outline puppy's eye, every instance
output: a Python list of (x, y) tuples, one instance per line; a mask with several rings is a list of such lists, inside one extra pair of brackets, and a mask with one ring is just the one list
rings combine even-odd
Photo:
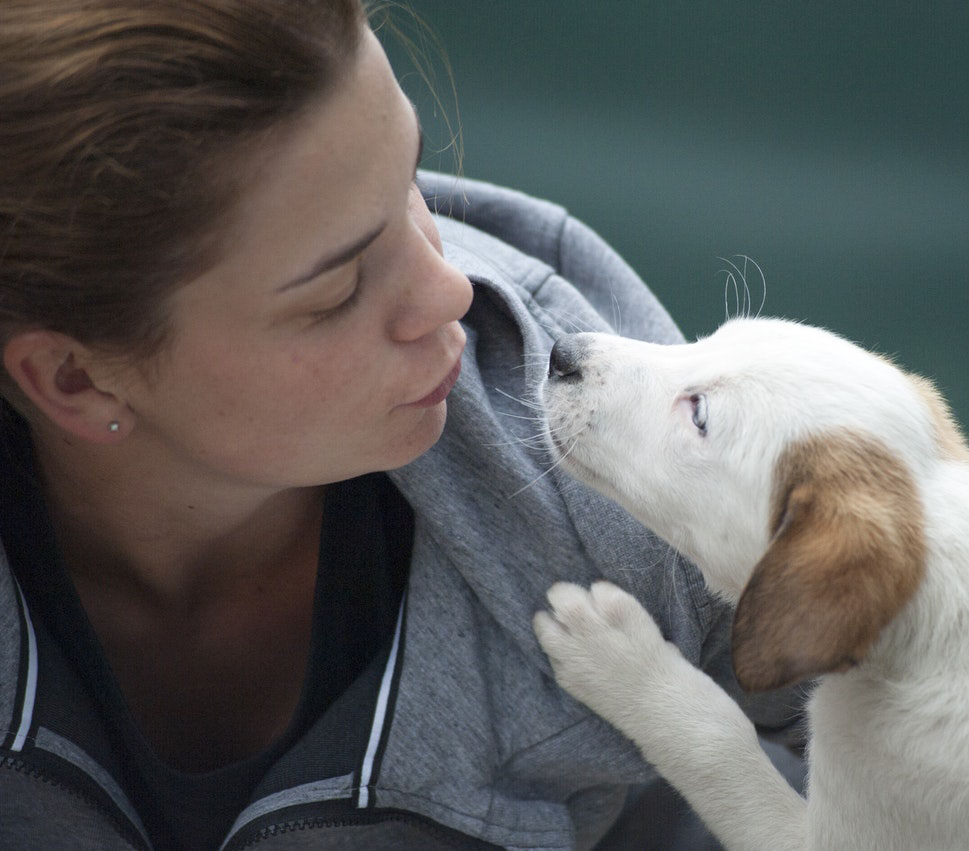
[(695, 426), (701, 435), (706, 435), (707, 431), (707, 400), (705, 395), (701, 394), (695, 394), (690, 397), (690, 401), (692, 408), (692, 421)]

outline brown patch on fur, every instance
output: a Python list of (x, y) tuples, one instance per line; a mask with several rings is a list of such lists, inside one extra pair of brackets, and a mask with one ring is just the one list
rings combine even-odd
[(961, 431), (946, 401), (931, 381), (923, 377), (909, 374), (909, 376), (930, 412), (934, 423), (937, 444), (943, 457), (969, 464), (969, 448)]
[(924, 573), (925, 549), (921, 504), (912, 478), (901, 462), (876, 441), (843, 432), (820, 436), (789, 448), (776, 467), (771, 521), (772, 540), (768, 550), (755, 568), (739, 602), (734, 620), (733, 651), (735, 672), (740, 685), (749, 691), (775, 688), (829, 672), (844, 670), (860, 662), (880, 633), (913, 595)]

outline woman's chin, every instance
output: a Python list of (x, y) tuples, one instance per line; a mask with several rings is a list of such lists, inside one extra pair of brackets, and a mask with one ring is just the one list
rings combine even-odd
[(394, 469), (405, 466), (421, 457), (437, 443), (443, 433), (447, 416), (447, 404), (446, 399), (432, 406), (421, 409), (421, 418), (403, 441), (398, 445), (393, 453), (396, 459), (395, 463), (388, 465), (385, 469)]

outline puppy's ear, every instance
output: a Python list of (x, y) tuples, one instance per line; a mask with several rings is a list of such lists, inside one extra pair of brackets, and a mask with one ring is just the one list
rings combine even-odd
[(921, 507), (915, 486), (904, 465), (876, 442), (842, 434), (813, 439), (788, 450), (775, 471), (772, 541), (741, 595), (735, 615), (732, 643), (735, 674), (742, 688), (753, 691), (775, 688), (826, 673), (845, 670), (861, 661), (883, 628), (913, 595), (924, 572), (925, 549)]

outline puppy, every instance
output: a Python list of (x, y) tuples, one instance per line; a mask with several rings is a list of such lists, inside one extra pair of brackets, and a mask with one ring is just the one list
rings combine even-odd
[(567, 471), (613, 499), (698, 565), (710, 589), (736, 606), (731, 644), (737, 681), (747, 690), (764, 690), (817, 678), (808, 709), (808, 800), (795, 793), (760, 751), (752, 724), (724, 691), (665, 641), (649, 614), (627, 593), (605, 582), (586, 589), (560, 582), (547, 593), (551, 611), (536, 614), (533, 627), (561, 686), (630, 737), (729, 849), (969, 849), (969, 452), (945, 405), (930, 384), (829, 332), (783, 320), (738, 318), (693, 345), (660, 346), (599, 334), (573, 334), (555, 343), (542, 393), (549, 440)]

